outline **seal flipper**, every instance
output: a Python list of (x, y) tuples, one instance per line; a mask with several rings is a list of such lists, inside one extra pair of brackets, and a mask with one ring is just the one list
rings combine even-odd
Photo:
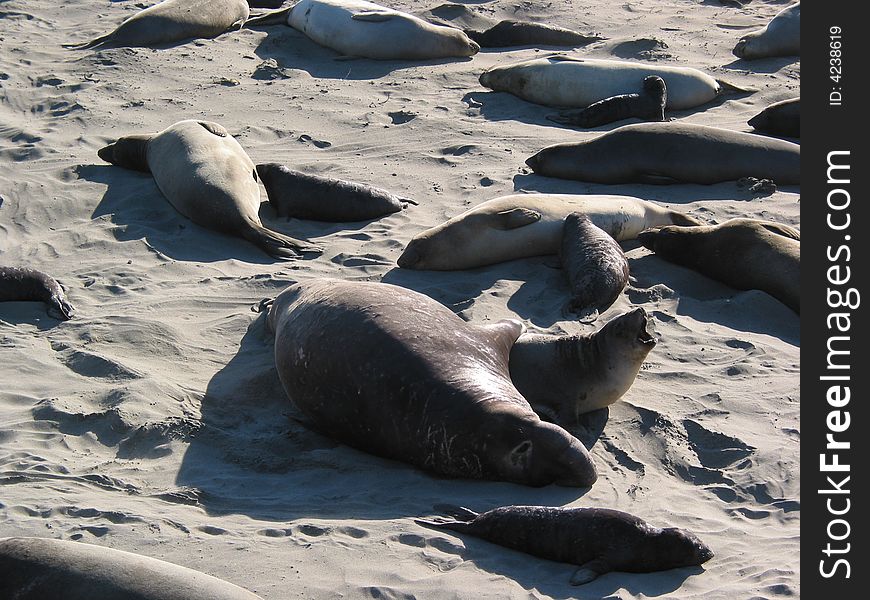
[(229, 132), (224, 127), (217, 123), (205, 121), (198, 121), (198, 123), (208, 131), (213, 134), (219, 137), (229, 137)]
[(267, 228), (258, 223), (248, 222), (249, 227), (241, 232), (242, 237), (255, 244), (272, 257), (286, 259), (295, 258), (307, 253), (314, 254), (322, 253), (322, 249), (317, 246), (303, 242)]
[(734, 94), (743, 94), (747, 95), (755, 93), (759, 91), (757, 88), (747, 87), (741, 87), (723, 80), (721, 79), (714, 80), (719, 84), (720, 88), (717, 93), (717, 95)]
[(288, 18), (290, 13), (295, 6), (295, 4), (287, 8), (271, 11), (250, 19), (245, 22), (245, 25), (271, 25), (282, 24), (287, 25)]
[(433, 510), (447, 514), (461, 521), (469, 521), (474, 519), (479, 516), (479, 513), (473, 511), (465, 507), (449, 504), (442, 504), (440, 503), (433, 506)]
[(644, 184), (661, 185), (668, 185), (678, 183), (680, 182), (675, 178), (663, 175), (651, 173), (642, 173), (637, 176), (637, 181)]
[(492, 324), (481, 325), (475, 324), (469, 324), (487, 337), (492, 347), (502, 356), (509, 357), (510, 351), (516, 341), (523, 332), (525, 328), (521, 322), (511, 319), (505, 319)]
[(58, 292), (52, 295), (48, 305), (49, 305), (48, 312), (50, 316), (63, 320), (67, 320), (71, 319), (75, 311), (73, 305), (67, 301), (60, 289)]
[(610, 572), (611, 568), (605, 562), (600, 559), (596, 559), (582, 565), (575, 571), (570, 580), (570, 584), (576, 586), (585, 584), (591, 582), (601, 575)]
[(502, 211), (490, 216), (493, 221), (491, 226), (496, 229), (509, 230), (519, 228), (539, 221), (542, 217), (541, 213), (527, 208), (516, 208), (508, 210)]
[(62, 44), (62, 47), (75, 50), (80, 50), (89, 49), (107, 42), (111, 40), (115, 32), (114, 31), (94, 39), (88, 42), (73, 44)]
[(801, 240), (800, 231), (788, 226), (772, 222), (766, 222), (759, 224), (765, 229), (775, 234), (799, 241)]
[(422, 519), (413, 519), (418, 524), (437, 529), (445, 529), (463, 533), (470, 533), (472, 525), (464, 521), (437, 518), (432, 520)]
[(367, 22), (384, 22), (396, 17), (396, 12), (376, 11), (372, 11), (367, 11), (353, 14), (351, 18), (355, 20)]

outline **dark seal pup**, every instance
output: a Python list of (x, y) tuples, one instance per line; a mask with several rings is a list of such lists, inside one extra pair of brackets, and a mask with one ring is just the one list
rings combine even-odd
[(330, 222), (350, 222), (371, 220), (402, 210), (404, 203), (417, 204), (411, 200), (399, 197), (386, 191), (358, 183), (303, 173), (274, 163), (256, 165), (257, 172), (266, 189), (269, 201), (279, 216)]
[(0, 598), (20, 600), (259, 600), (258, 596), (235, 585), (206, 574), (157, 559), (97, 545), (54, 539), (27, 537), (0, 538)]
[(0, 266), (0, 302), (9, 301), (41, 301), (47, 304), (49, 315), (59, 319), (68, 320), (73, 316), (74, 308), (67, 300), (62, 287), (55, 279), (41, 272), (31, 269), (5, 266)]
[(664, 112), (667, 101), (667, 89), (664, 80), (657, 76), (646, 76), (643, 81), (643, 91), (638, 94), (623, 94), (604, 99), (596, 102), (584, 109), (560, 112), (556, 115), (547, 115), (548, 119), (558, 123), (583, 128), (592, 128), (618, 121), (632, 118), (636, 118), (647, 121), (665, 121), (665, 116)]
[(778, 299), (796, 312), (800, 313), (800, 232), (788, 226), (761, 220), (738, 218), (716, 225), (693, 227), (666, 226), (642, 232), (638, 238), (643, 245), (666, 260), (695, 270), (738, 289), (756, 289), (764, 291)]
[(643, 308), (637, 308), (612, 319), (592, 334), (580, 335), (523, 334), (515, 343), (510, 353), (510, 375), (513, 383), (538, 414), (566, 428), (576, 426), (580, 415), (611, 405), (624, 395), (632, 385), (647, 355), (656, 346), (656, 341), (648, 329), (649, 319)]
[(526, 164), (540, 175), (598, 183), (635, 183), (668, 184), (677, 182), (707, 184), (736, 180), (746, 177), (772, 180), (779, 185), (800, 184), (800, 145), (784, 140), (718, 128), (677, 122), (643, 123), (626, 125), (587, 141), (558, 144), (545, 148), (527, 160)]
[(320, 279), (291, 285), (273, 301), (268, 317), (269, 328), (275, 333), (275, 360), (285, 392), (317, 430), (361, 450), (408, 463), (445, 476), (497, 480), (541, 487), (550, 483), (587, 488), (596, 480), (596, 473), (588, 452), (578, 440), (558, 425), (542, 422), (511, 382), (508, 364), (510, 349), (522, 331), (520, 322), (509, 320), (479, 326), (464, 321), (447, 308), (423, 294), (388, 284)]
[(560, 255), (561, 265), (567, 277), (571, 291), (571, 299), (566, 307), (568, 312), (577, 313), (581, 321), (594, 321), (597, 317), (614, 303), (628, 283), (629, 269), (627, 258), (618, 243), (602, 229), (593, 224), (585, 214), (575, 212), (567, 216), (564, 223)]
[(438, 506), (456, 519), (416, 520), (421, 525), (469, 534), (506, 547), (546, 559), (579, 566), (569, 582), (573, 585), (589, 583), (601, 575), (613, 571), (644, 573), (700, 565), (713, 558), (713, 552), (691, 532), (676, 528), (656, 528), (637, 517), (621, 511), (597, 508), (566, 508), (535, 506), (510, 506), (498, 508), (479, 514), (464, 508)]
[(800, 138), (800, 98), (795, 98), (772, 104), (747, 122), (758, 132), (777, 136)]

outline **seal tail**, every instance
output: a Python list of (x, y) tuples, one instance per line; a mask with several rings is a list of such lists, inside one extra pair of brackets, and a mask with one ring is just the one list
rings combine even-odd
[(112, 32), (105, 35), (96, 38), (88, 42), (73, 44), (62, 44), (62, 47), (75, 50), (80, 50), (89, 49), (102, 44), (110, 40), (114, 32)]
[(250, 19), (245, 24), (246, 26), (255, 25), (266, 25), (287, 24), (287, 19), (295, 4), (287, 8), (267, 12)]
[(307, 243), (266, 228), (259, 224), (250, 222), (249, 228), (242, 232), (243, 237), (259, 247), (272, 257), (286, 259), (296, 258), (306, 254), (317, 254), (322, 253), (322, 249), (318, 246)]

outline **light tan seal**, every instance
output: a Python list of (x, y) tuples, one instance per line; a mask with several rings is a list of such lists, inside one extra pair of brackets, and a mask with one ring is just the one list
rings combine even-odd
[(733, 50), (733, 55), (746, 60), (753, 60), (770, 57), (793, 56), (800, 56), (800, 1), (778, 12), (769, 23), (761, 29), (747, 34), (740, 39)]

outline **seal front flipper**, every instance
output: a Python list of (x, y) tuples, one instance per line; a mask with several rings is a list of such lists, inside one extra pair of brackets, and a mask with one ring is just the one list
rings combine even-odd
[(217, 123), (205, 121), (198, 121), (198, 123), (208, 131), (219, 137), (225, 137), (229, 136), (229, 133), (224, 127)]
[(799, 241), (800, 241), (801, 237), (800, 231), (788, 226), (771, 222), (765, 222), (760, 224), (765, 229), (775, 234)]
[(570, 584), (576, 586), (585, 584), (591, 582), (601, 575), (610, 572), (611, 568), (603, 561), (599, 559), (595, 559), (583, 565), (575, 571), (570, 580)]
[(290, 12), (291, 12), (295, 5), (294, 5), (284, 9), (268, 12), (250, 19), (246, 21), (245, 25), (273, 25), (280, 24), (287, 25)]
[(640, 173), (637, 177), (637, 181), (644, 184), (661, 185), (669, 185), (679, 183), (680, 181), (673, 177), (652, 173)]
[(353, 14), (351, 18), (355, 20), (367, 22), (384, 22), (390, 20), (397, 15), (393, 12), (379, 11), (367, 11)]
[(492, 216), (492, 227), (498, 229), (507, 230), (519, 228), (539, 221), (542, 217), (542, 213), (526, 208), (515, 208), (508, 210), (499, 212)]

